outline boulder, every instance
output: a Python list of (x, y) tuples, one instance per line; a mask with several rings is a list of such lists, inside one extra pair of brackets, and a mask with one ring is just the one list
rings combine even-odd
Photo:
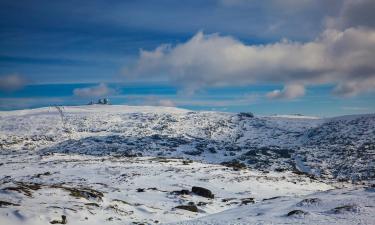
[(295, 216), (300, 217), (308, 214), (308, 213), (302, 210), (294, 210), (290, 211), (287, 215), (288, 217)]
[(348, 212), (352, 213), (356, 213), (359, 212), (359, 207), (356, 205), (343, 205), (345, 206), (340, 206), (335, 208), (331, 210), (332, 213), (337, 214), (348, 213)]
[(254, 198), (245, 198), (241, 199), (241, 205), (245, 205), (250, 204), (256, 203), (255, 202)]
[(176, 206), (175, 209), (181, 209), (193, 212), (198, 212), (198, 209), (196, 205), (178, 205), (180, 206)]
[(66, 216), (64, 215), (62, 215), (61, 218), (61, 220), (54, 220), (49, 223), (53, 224), (66, 224), (67, 222)]
[(205, 188), (201, 187), (193, 186), (192, 188), (192, 192), (196, 194), (197, 195), (204, 197), (213, 199), (214, 198), (214, 194), (209, 190)]

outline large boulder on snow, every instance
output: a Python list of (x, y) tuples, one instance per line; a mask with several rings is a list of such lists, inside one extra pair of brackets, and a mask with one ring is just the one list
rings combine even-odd
[(209, 190), (205, 188), (201, 187), (193, 186), (192, 188), (192, 192), (200, 196), (213, 199), (214, 198), (214, 194)]

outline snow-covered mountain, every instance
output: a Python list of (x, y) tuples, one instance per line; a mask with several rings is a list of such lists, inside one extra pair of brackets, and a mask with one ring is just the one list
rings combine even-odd
[[(375, 114), (351, 116), (324, 119), (300, 116), (278, 116), (260, 117), (247, 113), (200, 112), (168, 107), (145, 107), (92, 105), (76, 107), (53, 107), (18, 111), (0, 112), (0, 145), (1, 151), (0, 176), (0, 208), (0, 220), (7, 223), (40, 224), (47, 221), (66, 222), (59, 214), (66, 216), (69, 224), (101, 224), (105, 222), (124, 224), (155, 224), (163, 222), (175, 222), (205, 217), (185, 223), (190, 224), (220, 224), (215, 220), (227, 224), (238, 216), (237, 224), (247, 224), (292, 223), (293, 219), (299, 223), (322, 224), (337, 217), (345, 218), (349, 224), (356, 224), (361, 221), (365, 224), (369, 221), (367, 215), (375, 210), (374, 195), (370, 186), (375, 184)], [(204, 187), (216, 195), (211, 199), (200, 196), (192, 190), (193, 186)], [(312, 198), (327, 200), (310, 206), (298, 206), (298, 202)], [(320, 192), (343, 186), (347, 187), (336, 191)], [(336, 196), (345, 192), (350, 193), (344, 198)], [(348, 206), (348, 210), (334, 209), (342, 206)], [(296, 209), (300, 210), (289, 216), (286, 215)], [(265, 202), (264, 199), (282, 196)]]
[(236, 160), (252, 168), (264, 170), (291, 170), (304, 168), (303, 172), (308, 172), (317, 176), (339, 178), (343, 180), (369, 180), (375, 178), (375, 115), (365, 115), (341, 117), (329, 119), (321, 119), (306, 117), (291, 116), (255, 117), (244, 113), (238, 114), (214, 112), (196, 112), (167, 107), (150, 107), (106, 106), (97, 105), (80, 107), (64, 107), (61, 116), (55, 108), (47, 108), (0, 113), (1, 148), (7, 150), (33, 150), (39, 153), (75, 153), (91, 155), (146, 156), (181, 157), (213, 163), (218, 163)]

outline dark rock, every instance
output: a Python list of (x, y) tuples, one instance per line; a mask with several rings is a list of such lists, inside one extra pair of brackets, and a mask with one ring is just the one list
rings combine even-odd
[(53, 224), (66, 224), (67, 222), (66, 216), (64, 215), (60, 216), (63, 218), (60, 220), (54, 220), (49, 223)]
[(76, 188), (60, 186), (51, 186), (57, 188), (61, 188), (65, 190), (70, 192), (70, 196), (72, 196), (78, 198), (84, 198), (88, 200), (94, 199), (97, 200), (101, 201), (103, 196), (104, 196), (102, 192), (88, 188)]
[(211, 147), (209, 147), (208, 150), (210, 153), (217, 153), (217, 150), (215, 148)]
[(194, 161), (191, 160), (183, 160), (182, 163), (183, 161), (183, 165), (188, 165)]
[(242, 118), (240, 119), (247, 118), (253, 118), (254, 116), (254, 114), (250, 112), (240, 112), (239, 114), (238, 112), (238, 117)]
[(52, 174), (50, 172), (46, 172), (44, 173), (36, 174), (35, 176), (36, 178), (40, 178), (42, 176), (49, 176)]
[(256, 203), (255, 202), (254, 198), (245, 198), (241, 199), (241, 205), (245, 205), (250, 204)]
[(275, 172), (282, 172), (286, 170), (287, 169), (281, 168), (275, 168), (275, 170), (274, 168)]
[(179, 205), (181, 206), (176, 206), (175, 209), (181, 209), (193, 212), (198, 212), (198, 209), (196, 205)]
[(355, 212), (353, 213), (359, 212), (359, 210), (358, 206), (354, 205), (343, 205), (345, 206), (340, 206), (335, 208), (331, 210), (332, 213), (339, 214), (349, 212)]
[(172, 191), (171, 194), (178, 195), (186, 195), (190, 194), (190, 191), (185, 189), (178, 191)]
[(40, 184), (29, 183), (17, 182), (17, 186), (13, 187), (7, 187), (2, 190), (7, 191), (15, 191), (23, 194), (29, 197), (32, 197), (32, 191), (40, 190), (41, 186)]
[(225, 166), (233, 168), (233, 170), (238, 171), (244, 169), (246, 169), (247, 168), (245, 164), (240, 162), (236, 160), (232, 160), (234, 161), (224, 162), (220, 163)]
[(137, 192), (145, 192), (145, 189), (143, 188), (139, 188), (138, 187)]
[(303, 216), (308, 214), (308, 213), (302, 210), (294, 210), (290, 211), (287, 215), (288, 216)]
[(85, 203), (86, 206), (91, 206), (100, 207), (99, 204), (95, 203)]
[(204, 206), (208, 204), (207, 202), (198, 202), (197, 206)]
[(11, 203), (12, 202), (2, 201), (0, 199), (0, 208), (3, 208), (9, 206), (21, 206), (19, 204)]
[(263, 199), (263, 201), (267, 201), (276, 199), (282, 197), (280, 196), (276, 196), (274, 197)]
[(221, 200), (223, 201), (221, 202), (228, 202), (234, 200), (236, 200), (236, 198), (226, 198)]
[(192, 188), (192, 192), (200, 196), (213, 199), (214, 198), (214, 194), (209, 190), (205, 188), (201, 187), (193, 186)]
[(315, 205), (320, 203), (321, 201), (321, 199), (317, 198), (307, 198), (309, 199), (305, 199), (298, 203), (297, 202), (297, 206), (302, 206)]

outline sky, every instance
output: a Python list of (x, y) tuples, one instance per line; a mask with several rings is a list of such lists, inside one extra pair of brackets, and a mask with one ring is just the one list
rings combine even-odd
[(0, 4), (0, 110), (11, 110), (56, 105), (81, 105), (107, 96), (113, 104), (173, 106), (197, 110), (213, 110), (234, 112), (249, 111), (262, 115), (285, 114), (300, 114), (322, 116), (368, 113), (375, 113), (375, 0), (192, 0), (188, 1), (166, 0), (86, 0), (76, 1), (26, 0), (22, 1), (2, 0)]

